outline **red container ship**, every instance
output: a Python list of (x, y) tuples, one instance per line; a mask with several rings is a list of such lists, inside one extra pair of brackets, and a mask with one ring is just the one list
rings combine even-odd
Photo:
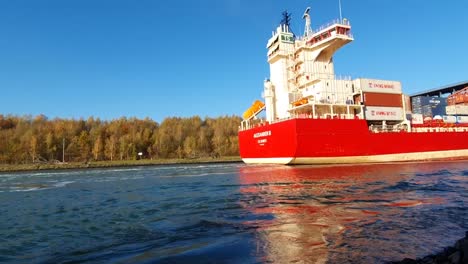
[[(448, 116), (440, 117), (427, 116), (420, 113), (412, 113), (410, 97), (402, 93), (401, 83), (397, 81), (366, 79), (337, 78), (334, 73), (333, 55), (337, 50), (353, 40), (350, 23), (345, 19), (337, 20), (313, 32), (308, 7), (303, 16), (306, 22), (304, 37), (296, 37), (289, 29), (289, 17), (286, 13), (283, 22), (273, 33), (267, 45), (270, 68), (270, 79), (266, 80), (263, 94), (264, 102), (257, 101), (244, 113), (239, 132), (240, 155), (245, 163), (303, 164), (371, 163), (407, 161), (459, 159), (468, 158), (468, 104), (464, 99), (467, 88), (449, 97)], [(260, 113), (264, 113), (264, 118), (259, 118)]]

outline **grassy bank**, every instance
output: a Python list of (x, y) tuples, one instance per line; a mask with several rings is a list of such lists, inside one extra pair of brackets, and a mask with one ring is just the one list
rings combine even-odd
[(235, 162), (241, 162), (240, 157), (236, 156), (231, 157), (209, 158), (183, 159), (169, 159), (147, 160), (135, 160), (113, 161), (93, 161), (85, 163), (83, 162), (62, 163), (52, 164), (45, 163), (41, 164), (0, 164), (0, 172), (30, 171), (45, 170), (56, 170), (73, 169), (96, 168), (126, 167), (137, 166), (165, 165), (168, 164), (195, 164), (212, 163)]

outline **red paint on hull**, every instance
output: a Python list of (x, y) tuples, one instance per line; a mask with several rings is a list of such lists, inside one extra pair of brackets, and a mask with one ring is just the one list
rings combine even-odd
[[(366, 120), (312, 119), (292, 119), (281, 122), (261, 126), (239, 132), (239, 138), (240, 154), (243, 159), (260, 159), (283, 158), (289, 157), (294, 158), (323, 158), (354, 157), (417, 153), (459, 150), (468, 150), (468, 132), (433, 132), (415, 133), (403, 132), (373, 133), (369, 131)], [(388, 161), (402, 161), (401, 157)], [(450, 153), (446, 153), (444, 158), (451, 158)], [(452, 158), (463, 158), (459, 153)]]

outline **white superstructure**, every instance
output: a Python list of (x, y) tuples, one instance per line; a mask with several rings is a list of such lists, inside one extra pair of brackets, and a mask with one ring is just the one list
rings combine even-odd
[(310, 8), (307, 8), (303, 17), (306, 21), (304, 37), (296, 38), (286, 24), (280, 25), (273, 34), (267, 45), (268, 51), (268, 61), (270, 65), (270, 79), (266, 81), (264, 94), (267, 112), (266, 117), (269, 122), (290, 117), (290, 110), (292, 102), (305, 98), (318, 103), (343, 104), (352, 99), (353, 91), (353, 83), (350, 78), (336, 78), (333, 63), (333, 54), (340, 48), (353, 40), (349, 21), (345, 19), (335, 21), (313, 32), (311, 28), (311, 21), (309, 13)]
[[(354, 40), (351, 31), (351, 25), (347, 19), (339, 19), (325, 25), (316, 30), (312, 30), (310, 8), (306, 8), (303, 17), (305, 21), (304, 35), (300, 37), (294, 36), (289, 27), (290, 16), (287, 12), (283, 13), (283, 21), (272, 34), (267, 44), (267, 57), (270, 68), (270, 78), (265, 80), (263, 96), (265, 100), (264, 105), (254, 104), (245, 114), (241, 129), (247, 129), (252, 126), (251, 122), (261, 110), (266, 110), (266, 122), (270, 123), (292, 118), (315, 118), (366, 119), (372, 123), (387, 121), (393, 121), (398, 124), (405, 121), (405, 110), (401, 104), (403, 97), (400, 82), (369, 79), (357, 79), (353, 80), (349, 77), (336, 77), (334, 69), (333, 56), (337, 50)], [(386, 103), (386, 94), (398, 94), (402, 97), (392, 104)], [(381, 113), (390, 113), (387, 117)], [(365, 98), (371, 98), (366, 103)]]

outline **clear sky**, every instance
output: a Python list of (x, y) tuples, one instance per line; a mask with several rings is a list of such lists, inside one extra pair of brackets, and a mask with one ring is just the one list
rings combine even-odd
[[(297, 35), (304, 31), (303, 10), (310, 5), (313, 28), (339, 17), (338, 0), (289, 1), (283, 0), (83, 0), (0, 0), (0, 114), (31, 115), (44, 114), (50, 118), (86, 118), (90, 116), (111, 119), (123, 116), (148, 117), (160, 122), (167, 116), (200, 116), (241, 115), (255, 99), (261, 99), (263, 80), (269, 76), (269, 68), (266, 59), (266, 42), (281, 19), (281, 12), (286, 9), (293, 14), (292, 28)], [(402, 81), (404, 92), (409, 93), (468, 80), (468, 0), (435, 1), (418, 0), (342, 0), (343, 16), (350, 20), (355, 41), (338, 51), (334, 58), (336, 75), (396, 80)]]

